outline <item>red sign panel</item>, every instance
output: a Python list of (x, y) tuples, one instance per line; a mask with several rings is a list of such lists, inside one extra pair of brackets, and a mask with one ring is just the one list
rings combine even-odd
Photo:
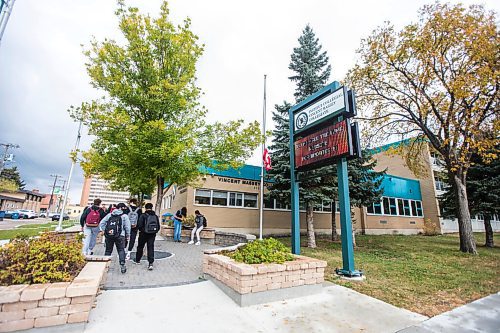
[(350, 152), (349, 147), (348, 122), (345, 120), (322, 129), (303, 138), (299, 139), (294, 143), (295, 149), (295, 167), (298, 168), (309, 166), (318, 162), (323, 162), (326, 160), (331, 158), (344, 156)]

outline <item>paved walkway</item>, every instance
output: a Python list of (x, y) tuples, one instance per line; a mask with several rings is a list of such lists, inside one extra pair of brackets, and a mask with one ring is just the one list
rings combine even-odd
[(403, 330), (399, 333), (453, 333), (457, 332), (470, 333), (496, 333), (500, 332), (500, 292), (475, 301), (442, 314), (434, 317), (419, 324)]
[[(153, 272), (146, 269), (148, 265), (147, 260), (141, 261), (141, 265), (136, 265), (131, 261), (127, 261), (127, 273), (121, 274), (118, 259), (116, 248), (114, 250), (112, 259), (104, 286), (105, 290), (120, 289), (124, 289), (145, 288), (186, 284), (201, 281), (202, 275), (202, 258), (203, 250), (218, 247), (210, 244), (202, 244), (201, 246), (191, 245), (169, 241), (158, 235), (155, 244), (155, 251), (166, 251), (172, 253), (174, 256), (165, 259), (155, 260)], [(97, 244), (94, 250), (94, 254), (99, 255), (104, 255), (104, 244)]]

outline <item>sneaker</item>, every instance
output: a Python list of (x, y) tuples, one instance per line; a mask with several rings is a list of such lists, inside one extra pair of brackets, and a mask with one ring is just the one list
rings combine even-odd
[(197, 245), (199, 245), (197, 246), (201, 245), (200, 241), (198, 241), (194, 244)]
[(125, 260), (130, 260), (130, 257), (131, 253), (129, 250), (126, 255)]
[(139, 261), (133, 260), (133, 261), (136, 265), (140, 265), (142, 263)]
[(194, 244), (194, 241), (192, 240), (187, 243), (191, 245)]
[(125, 265), (120, 265), (121, 267), (121, 272), (122, 274), (126, 273), (127, 270)]
[(153, 270), (153, 264), (149, 264), (148, 269), (148, 270), (152, 271), (150, 270)]

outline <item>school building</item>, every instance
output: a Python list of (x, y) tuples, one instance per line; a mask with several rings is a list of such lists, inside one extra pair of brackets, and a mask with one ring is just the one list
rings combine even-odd
[[(458, 231), (457, 221), (442, 220), (439, 215), (439, 205), (437, 197), (442, 186), (437, 175), (437, 158), (432, 156), (428, 147), (422, 150), (421, 158), (425, 166), (424, 172), (417, 177), (405, 164), (403, 158), (398, 155), (388, 153), (387, 149), (394, 144), (390, 144), (374, 150), (374, 157), (377, 161), (376, 171), (387, 170), (382, 182), (383, 194), (381, 200), (368, 207), (353, 208), (353, 229), (368, 234), (416, 234), (424, 231), (424, 223), (440, 233)], [(197, 209), (207, 217), (209, 227), (229, 232), (259, 234), (260, 178), (261, 166), (244, 165), (242, 168), (219, 171), (208, 169), (205, 175), (201, 177), (195, 186), (171, 186), (162, 199), (161, 213), (174, 213), (183, 206), (187, 207), (188, 215), (192, 215)], [(263, 230), (264, 235), (275, 234), (289, 234), (291, 229), (291, 211), (288, 203), (264, 197)], [(326, 201), (314, 207), (314, 221), (315, 231), (321, 233), (331, 233), (332, 207), (331, 202)], [(300, 204), (300, 220), (302, 233), (306, 231), (304, 204)], [(484, 231), (484, 225), (473, 220), (474, 231)], [(500, 222), (497, 217), (492, 223), (494, 230), (500, 230)], [(340, 216), (336, 211), (337, 229), (340, 234)], [(156, 202), (154, 196), (151, 202)]]

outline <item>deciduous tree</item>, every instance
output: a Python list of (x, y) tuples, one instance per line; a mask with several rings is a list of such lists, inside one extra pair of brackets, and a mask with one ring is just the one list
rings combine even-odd
[(471, 163), (471, 156), (476, 153), (485, 160), (496, 159), (498, 151), (494, 149), (498, 142), (498, 137), (484, 139), (482, 132), (498, 132), (500, 128), (498, 101), (498, 90), (500, 83), (500, 69), (499, 34), (495, 13), (486, 11), (482, 6), (473, 5), (467, 9), (460, 5), (442, 4), (438, 2), (421, 8), (419, 22), (408, 25), (398, 32), (389, 23), (375, 30), (368, 38), (364, 39), (358, 53), (361, 60), (349, 73), (347, 81), (357, 92), (358, 104), (370, 120), (373, 138), (386, 139), (393, 135), (421, 137), (443, 156), (446, 169), (458, 202), (458, 218), (460, 238), (460, 251), (476, 254), (476, 247), (472, 232), (466, 187), (467, 173)]
[(198, 178), (203, 167), (225, 168), (243, 163), (262, 139), (258, 122), (245, 126), (241, 120), (222, 123), (209, 124), (205, 121), (206, 109), (199, 104), (200, 90), (195, 84), (196, 63), (203, 51), (203, 46), (199, 44), (197, 36), (190, 30), (192, 24), (188, 18), (177, 27), (170, 21), (167, 3), (163, 2), (158, 18), (141, 15), (136, 7), (125, 10), (121, 1), (117, 14), (124, 44), (107, 38), (102, 42), (92, 41), (91, 46), (85, 53), (88, 61), (86, 65), (93, 86), (104, 91), (107, 95), (101, 99), (84, 103), (79, 107), (69, 109), (72, 115), (85, 121), (89, 128), (89, 133), (97, 137), (90, 150), (83, 154), (82, 166), (86, 172), (99, 174), (104, 178), (112, 181), (115, 187), (144, 191), (156, 186), (156, 212), (159, 212), (165, 184), (190, 184)]

